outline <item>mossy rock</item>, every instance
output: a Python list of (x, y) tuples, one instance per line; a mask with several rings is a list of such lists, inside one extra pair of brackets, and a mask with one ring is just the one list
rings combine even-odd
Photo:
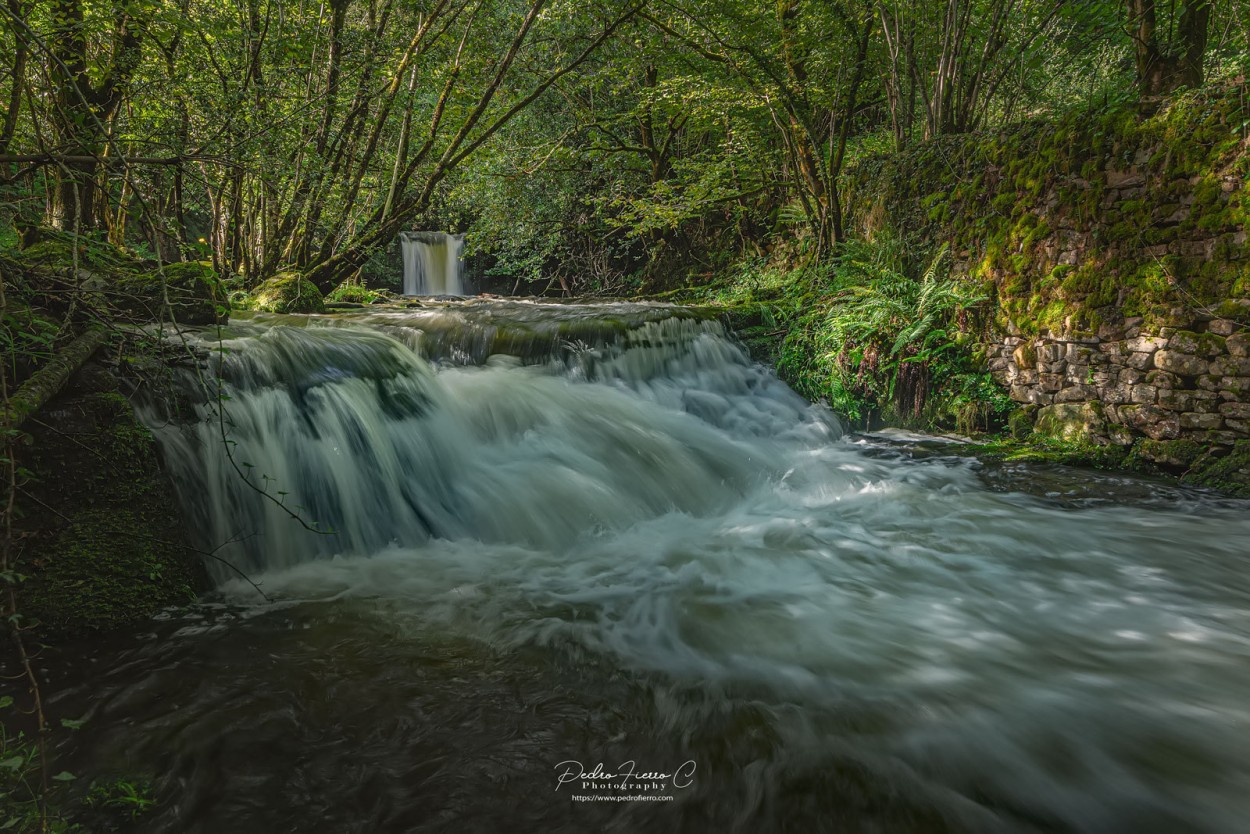
[(1069, 443), (1089, 443), (1106, 432), (1106, 423), (1101, 403), (1064, 403), (1042, 407), (1038, 413), (1034, 428), (1035, 432), (1044, 437)]
[(247, 309), (265, 312), (290, 314), (301, 313), (324, 313), (324, 300), (319, 290), (310, 282), (304, 279), (298, 273), (288, 272), (278, 274), (258, 285), (244, 302)]
[(1242, 440), (1236, 442), (1227, 454), (1220, 455), (1214, 450), (1195, 461), (1183, 479), (1184, 483), (1216, 489), (1234, 496), (1250, 498), (1250, 440)]
[(341, 303), (370, 304), (385, 300), (385, 296), (363, 285), (343, 283), (324, 297), (326, 302)]
[(1155, 440), (1148, 438), (1141, 438), (1134, 445), (1132, 451), (1133, 458), (1149, 461), (1165, 469), (1186, 470), (1205, 453), (1205, 447), (1195, 441), (1186, 439), (1162, 440)]
[(114, 306), (130, 316), (146, 321), (173, 321), (180, 324), (202, 325), (224, 322), (228, 316), (228, 303), (226, 291), (216, 272), (208, 262), (185, 262), (165, 265), (158, 269), (120, 276), (116, 283), (116, 292), (111, 294)]
[(187, 603), (206, 585), (206, 576), (196, 554), (187, 545), (170, 484), (161, 469), (154, 438), (136, 419), (127, 398), (106, 388), (116, 384), (107, 370), (89, 364), (73, 379), (65, 392), (46, 405), (19, 462), (32, 473), (20, 502), (20, 534), (25, 544), (15, 567), (26, 579), (18, 585), (18, 612), (45, 639), (115, 629), (150, 616), (165, 607)]
[(1037, 408), (1033, 405), (1015, 410), (1007, 417), (1007, 426), (1010, 434), (1016, 441), (1025, 441), (1034, 431)]

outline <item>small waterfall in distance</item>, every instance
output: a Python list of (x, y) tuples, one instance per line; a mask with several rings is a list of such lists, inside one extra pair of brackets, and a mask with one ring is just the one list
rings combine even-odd
[(464, 295), (460, 254), (463, 247), (464, 236), (444, 232), (412, 231), (400, 233), (403, 262), (403, 294), (408, 295)]

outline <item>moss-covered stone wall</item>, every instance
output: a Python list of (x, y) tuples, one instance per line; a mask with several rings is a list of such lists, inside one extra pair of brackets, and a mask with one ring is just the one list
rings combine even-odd
[(1128, 104), (1026, 123), (1004, 132), (943, 138), (906, 152), (867, 159), (854, 166), (848, 177), (847, 200), (854, 227), (867, 237), (888, 226), (930, 242), (947, 241), (968, 279), (983, 282), (998, 300), (1000, 329), (1017, 328), (1028, 336), (1047, 332), (1094, 333), (1100, 324), (1139, 316), (1148, 330), (1162, 326), (1185, 327), (1204, 315), (1250, 322), (1250, 306), (1227, 304), (1250, 296), (1250, 184), (1250, 94), (1244, 84), (1185, 93), (1149, 116)]
[(848, 176), (848, 207), (857, 233), (869, 237), (887, 229), (928, 246), (947, 242), (955, 255), (956, 273), (983, 286), (994, 307), (982, 341), (986, 364), (1024, 410), (1015, 424), (1065, 439), (1101, 445), (1132, 446), (1134, 456), (1185, 472), (1201, 461), (1236, 457), (1250, 438), (1250, 136), (1250, 94), (1244, 84), (1186, 92), (1149, 114), (1129, 103), (1032, 122), (997, 133), (944, 138), (907, 152), (863, 160)]

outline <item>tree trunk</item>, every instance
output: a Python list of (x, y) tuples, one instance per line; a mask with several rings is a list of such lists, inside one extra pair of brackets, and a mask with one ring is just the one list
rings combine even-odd
[(1204, 74), (1204, 62), (1210, 17), (1211, 0), (1185, 0), (1175, 29), (1176, 37), (1172, 43), (1164, 43), (1160, 40), (1155, 0), (1127, 0), (1130, 30), (1133, 40), (1137, 82), (1140, 94), (1147, 98), (1163, 96), (1182, 86), (1195, 87), (1202, 85)]

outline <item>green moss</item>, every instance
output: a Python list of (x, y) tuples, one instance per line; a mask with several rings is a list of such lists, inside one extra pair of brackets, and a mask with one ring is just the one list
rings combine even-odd
[(1064, 442), (1082, 444), (1092, 442), (1094, 438), (1105, 431), (1106, 425), (1102, 405), (1098, 403), (1066, 403), (1046, 406), (1039, 410), (1033, 431), (1044, 437)]
[(143, 271), (149, 264), (129, 253), (89, 235), (74, 236), (70, 233), (49, 229), (39, 229), (38, 240), (18, 253), (19, 259), (29, 266), (64, 270), (76, 265), (80, 269), (108, 274)]
[(291, 314), (324, 312), (324, 303), (322, 295), (313, 284), (296, 273), (290, 272), (279, 274), (263, 282), (254, 289), (246, 301), (249, 309), (266, 312)]
[(1205, 453), (1205, 447), (1191, 439), (1155, 440), (1142, 437), (1132, 446), (1132, 454), (1134, 458), (1151, 462), (1169, 469), (1187, 469)]
[(362, 285), (344, 283), (326, 295), (325, 302), (345, 302), (365, 304), (369, 304), (384, 298), (384, 296)]
[[(1077, 314), (1100, 319), (1102, 308), (1119, 307), (1118, 313), (1160, 320), (1171, 308), (1209, 306), (1250, 290), (1250, 273), (1244, 244), (1234, 242), (1231, 231), (1250, 228), (1250, 189), (1224, 190), (1230, 179), (1245, 179), (1247, 163), (1237, 132), (1250, 116), (1240, 87), (1213, 85), (1180, 96), (1145, 120), (1133, 103), (1051, 116), (994, 133), (944, 138), (892, 157), (875, 172), (889, 170), (889, 187), (851, 170), (855, 194), (871, 195), (894, 229), (922, 231), (929, 244), (944, 240), (973, 251), (971, 274), (995, 279), (999, 301), (1023, 329), (1034, 331)], [(1105, 208), (1109, 172), (1126, 172), (1136, 166), (1145, 179), (1140, 191)], [(1073, 272), (1057, 272), (1054, 226), (1075, 234), (1084, 259)], [(935, 206), (951, 204), (938, 222)], [(1192, 245), (1214, 239), (1210, 251)], [(1143, 251), (1151, 246), (1167, 248), (1166, 254)], [(1068, 308), (1061, 314), (1051, 306), (1055, 301)], [(980, 181), (980, 192), (967, 185)]]
[(1008, 432), (1015, 441), (1023, 441), (1033, 434), (1034, 428), (1035, 410), (1023, 408), (1013, 411), (1008, 418)]
[(185, 262), (165, 265), (159, 268), (120, 276), (116, 282), (116, 291), (109, 294), (114, 306), (133, 317), (146, 321), (170, 320), (183, 324), (208, 324), (224, 322), (228, 315), (228, 302), (226, 290), (209, 262)]
[(1230, 451), (1214, 450), (1196, 459), (1183, 480), (1186, 483), (1216, 489), (1231, 495), (1242, 497), (1250, 497), (1250, 440), (1236, 441)]
[(964, 446), (960, 450), (976, 457), (1017, 462), (1044, 463), (1085, 466), (1101, 469), (1118, 470), (1130, 467), (1128, 451), (1120, 446), (1100, 446), (1078, 442), (1067, 442), (1050, 438), (1039, 438), (1033, 435), (1028, 442), (998, 438)]
[(45, 637), (111, 629), (150, 616), (162, 608), (187, 602), (204, 581), (195, 556), (180, 543), (182, 532), (168, 484), (160, 472), (154, 438), (134, 417), (129, 401), (113, 391), (60, 397), (48, 427), (36, 426), (32, 445), (22, 462), (33, 474), (27, 490), (32, 498), (21, 507), (27, 545), (16, 569), (28, 578), (18, 585), (18, 611)]
[(166, 549), (141, 535), (147, 523), (141, 514), (118, 506), (108, 509), (86, 509), (75, 512), (51, 550), (45, 566), (31, 581), (29, 589), (24, 589), (26, 614), (57, 630), (108, 630), (141, 616), (150, 616), (162, 607), (186, 602), (194, 597), (184, 566), (171, 560)]

